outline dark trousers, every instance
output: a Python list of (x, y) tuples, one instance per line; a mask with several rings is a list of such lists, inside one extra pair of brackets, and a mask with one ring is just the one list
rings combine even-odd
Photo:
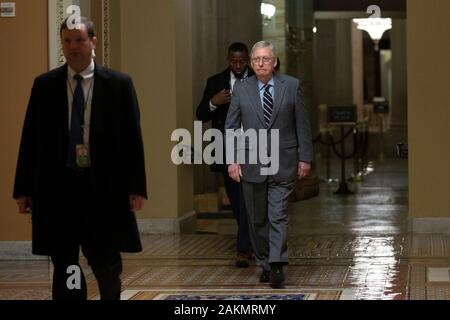
[(289, 197), (293, 190), (294, 185), (294, 181), (288, 182), (276, 182), (270, 175), (265, 182), (259, 183), (255, 183), (243, 182), (243, 191), (246, 198), (246, 204), (250, 229), (250, 236), (258, 263), (265, 270), (270, 270), (270, 264), (274, 263), (281, 264), (288, 264), (288, 250), (287, 246), (288, 226), (288, 217), (287, 210)]
[(242, 252), (248, 252), (251, 248), (249, 233), (249, 229), (246, 209), (245, 205), (244, 196), (241, 184), (237, 182), (230, 178), (227, 172), (222, 172), (224, 179), (224, 183), (227, 195), (230, 201), (233, 213), (237, 222), (238, 228), (237, 241), (236, 245), (237, 251)]
[[(51, 258), (54, 267), (52, 289), (53, 300), (87, 300), (87, 288), (84, 274), (79, 264), (79, 245), (75, 245), (71, 248), (67, 248), (67, 252), (59, 254), (52, 255)], [(120, 253), (111, 253), (110, 255), (104, 254), (87, 257), (89, 263), (97, 280), (100, 293), (101, 300), (120, 300), (121, 286), (121, 281), (120, 276), (122, 269), (122, 265)], [(83, 248), (84, 255), (87, 256), (86, 252)], [(81, 278), (77, 279), (78, 275)]]
[(85, 277), (79, 263), (79, 254), (80, 246), (92, 269), (98, 284), (101, 300), (120, 300), (121, 282), (120, 277), (122, 270), (122, 262), (120, 252), (112, 247), (108, 241), (99, 238), (96, 231), (92, 226), (92, 222), (95, 217), (95, 197), (91, 194), (89, 172), (75, 172), (68, 169), (66, 179), (67, 183), (66, 198), (67, 209), (61, 213), (61, 218), (65, 227), (57, 231), (59, 240), (52, 251), (51, 258), (54, 267), (52, 289), (53, 300), (87, 300), (87, 291)]

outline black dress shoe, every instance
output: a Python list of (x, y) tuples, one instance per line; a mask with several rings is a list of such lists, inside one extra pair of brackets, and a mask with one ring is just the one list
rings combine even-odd
[(268, 283), (269, 281), (270, 275), (270, 271), (268, 270), (263, 270), (260, 276), (260, 283)]
[(236, 255), (236, 257), (235, 266), (241, 268), (245, 268), (249, 267), (249, 260), (247, 254), (248, 253), (238, 252)]
[(283, 271), (283, 266), (280, 264), (272, 264), (271, 267), (269, 279), (270, 284), (273, 288), (277, 288), (281, 287), (285, 279)]

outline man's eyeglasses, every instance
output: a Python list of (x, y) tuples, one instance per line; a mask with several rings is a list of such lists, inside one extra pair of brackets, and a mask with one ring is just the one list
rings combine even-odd
[(260, 63), (262, 59), (262, 62), (265, 64), (269, 64), (273, 59), (273, 57), (256, 57), (251, 59), (254, 64), (259, 63)]

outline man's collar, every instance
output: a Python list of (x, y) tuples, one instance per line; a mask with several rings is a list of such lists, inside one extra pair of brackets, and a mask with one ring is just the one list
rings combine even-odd
[[(262, 81), (258, 80), (258, 86), (259, 90), (262, 90), (263, 89), (265, 85)], [(272, 77), (268, 82), (267, 84), (272, 85), (270, 86), (274, 87), (274, 78), (272, 75)]]
[(230, 75), (231, 79), (242, 80), (246, 79), (248, 76), (249, 72), (249, 68), (247, 67), (244, 73), (242, 78), (237, 78), (236, 76), (230, 68)]
[[(93, 59), (92, 59), (90, 64), (86, 69), (79, 73), (83, 78), (89, 78), (93, 76), (94, 74), (95, 67), (95, 63)], [(69, 78), (73, 78), (77, 73), (68, 65), (68, 76)]]

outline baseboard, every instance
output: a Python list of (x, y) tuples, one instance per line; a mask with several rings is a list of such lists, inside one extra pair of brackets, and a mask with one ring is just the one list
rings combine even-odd
[[(196, 216), (196, 212), (192, 211), (176, 219), (138, 219), (138, 225), (141, 235), (152, 234), (191, 234), (197, 232)], [(32, 255), (32, 245), (31, 241), (0, 241), (0, 260), (47, 260), (47, 256)]]
[(40, 256), (32, 254), (32, 245), (31, 241), (0, 241), (0, 260), (47, 260), (47, 256)]
[(423, 233), (446, 234), (450, 234), (450, 218), (416, 218), (410, 220), (410, 230), (413, 234), (416, 233)]
[(162, 219), (138, 219), (138, 225), (141, 235), (152, 234), (189, 234), (196, 233), (197, 229), (196, 222), (196, 211), (192, 211), (178, 218)]

